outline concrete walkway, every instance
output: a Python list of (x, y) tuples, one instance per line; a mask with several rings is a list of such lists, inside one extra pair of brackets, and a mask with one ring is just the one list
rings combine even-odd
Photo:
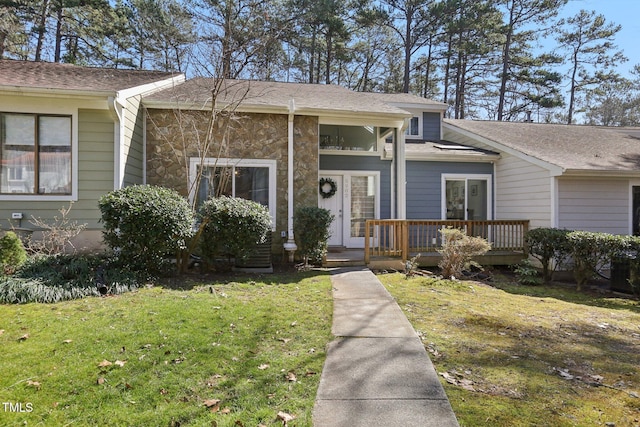
[(322, 373), (313, 414), (314, 427), (402, 426), (437, 427), (459, 426), (432, 364), (421, 341), (395, 301), (372, 272), (362, 268), (345, 268), (336, 270), (332, 276), (334, 307), (332, 332), (337, 338), (329, 344), (327, 357)]

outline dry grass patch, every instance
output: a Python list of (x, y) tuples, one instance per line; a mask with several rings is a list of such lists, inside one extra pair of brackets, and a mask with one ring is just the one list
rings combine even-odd
[(637, 301), (611, 295), (578, 293), (568, 286), (542, 287), (527, 287), (514, 284), (504, 277), (490, 285), (477, 282), (455, 282), (422, 277), (406, 279), (400, 273), (378, 276), (395, 298), (421, 336), (439, 374), (461, 426), (491, 425), (496, 426), (640, 426), (640, 307)]

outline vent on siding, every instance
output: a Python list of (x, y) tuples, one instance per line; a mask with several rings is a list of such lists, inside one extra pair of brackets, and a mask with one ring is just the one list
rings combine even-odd
[(253, 255), (243, 261), (238, 260), (236, 263), (236, 267), (243, 268), (272, 268), (272, 233), (268, 232), (265, 243), (256, 244), (256, 250)]

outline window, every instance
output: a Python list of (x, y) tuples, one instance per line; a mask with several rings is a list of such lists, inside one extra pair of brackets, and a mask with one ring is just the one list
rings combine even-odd
[(420, 136), (420, 118), (417, 116), (415, 116), (410, 119), (409, 125), (406, 130), (405, 132), (407, 136), (418, 137)]
[(191, 196), (195, 197), (198, 205), (211, 197), (228, 196), (243, 198), (257, 202), (268, 208), (275, 227), (276, 197), (276, 160), (216, 159), (207, 158), (200, 165), (200, 159), (191, 159), (190, 176), (193, 189), (198, 172), (201, 171), (201, 178), (196, 193)]
[(26, 114), (0, 113), (0, 194), (42, 194), (65, 195), (71, 194), (72, 161), (71, 156), (71, 116), (65, 116)]
[(373, 126), (345, 126), (320, 124), (320, 149), (325, 150), (367, 151), (372, 152), (377, 151), (377, 128)]

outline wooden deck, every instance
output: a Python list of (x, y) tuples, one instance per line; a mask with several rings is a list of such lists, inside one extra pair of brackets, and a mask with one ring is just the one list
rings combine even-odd
[(364, 258), (365, 264), (373, 268), (388, 268), (403, 269), (407, 260), (419, 255), (418, 262), (420, 266), (436, 266), (442, 257), (439, 252), (441, 239), (440, 230), (447, 227), (458, 228), (470, 235), (484, 238), (491, 243), (492, 250), (475, 260), (482, 265), (509, 265), (517, 263), (528, 256), (524, 239), (530, 221), (511, 220), (477, 221), (405, 220), (367, 220), (365, 228), (365, 235), (370, 237), (365, 239)]

